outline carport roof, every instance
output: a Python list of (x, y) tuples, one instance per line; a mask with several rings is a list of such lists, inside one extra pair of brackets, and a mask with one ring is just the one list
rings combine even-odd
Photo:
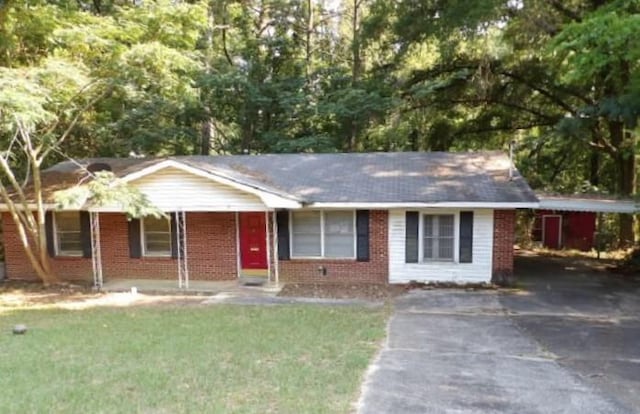
[(574, 195), (560, 195), (542, 194), (538, 193), (537, 196), (539, 200), (539, 209), (544, 210), (555, 210), (605, 213), (620, 213), (635, 214), (640, 212), (640, 203), (631, 199), (619, 199), (612, 197), (597, 195), (580, 194)]

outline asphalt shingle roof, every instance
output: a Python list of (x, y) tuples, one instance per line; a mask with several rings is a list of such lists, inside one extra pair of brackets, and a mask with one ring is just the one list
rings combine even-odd
[[(213, 174), (220, 174), (243, 183), (281, 194), (287, 194), (305, 202), (359, 202), (378, 203), (501, 202), (508, 203), (537, 202), (535, 195), (520, 174), (514, 170), (513, 179), (509, 180), (509, 158), (501, 152), (472, 152), (461, 153), (439, 152), (403, 152), (395, 153), (281, 154), (218, 156), (177, 156), (169, 158)], [(86, 165), (96, 162), (108, 163), (118, 176), (123, 176), (162, 161), (167, 158), (141, 159), (117, 159), (101, 158), (82, 160), (81, 164)], [(70, 162), (63, 162), (43, 172), (46, 185), (59, 188), (61, 179), (67, 185), (81, 174), (81, 168)]]

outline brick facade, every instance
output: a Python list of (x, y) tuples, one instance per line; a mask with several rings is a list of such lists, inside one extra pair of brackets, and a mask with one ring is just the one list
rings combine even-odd
[[(28, 259), (21, 244), (15, 224), (9, 213), (2, 213), (2, 220), (3, 229), (2, 233), (5, 256), (6, 277), (12, 279), (37, 279), (37, 276)], [(65, 280), (92, 280), (92, 264), (91, 259), (86, 259), (78, 257), (62, 257), (51, 260), (52, 271)]]
[[(370, 211), (369, 231), (370, 237), (370, 261), (360, 263), (354, 259), (291, 259), (278, 262), (279, 278), (280, 282), (313, 283), (388, 283), (389, 264), (388, 239), (389, 211)], [(191, 280), (235, 280), (237, 275), (236, 213), (187, 213), (189, 271)], [(105, 280), (121, 278), (142, 279), (177, 279), (177, 260), (166, 257), (146, 257), (135, 259), (129, 258), (128, 233), (128, 223), (124, 214), (100, 213), (103, 275)], [(513, 249), (515, 234), (515, 210), (494, 210), (492, 282), (506, 284), (511, 283), (513, 276)], [(35, 275), (18, 240), (16, 228), (11, 218), (5, 213), (2, 220), (7, 276), (13, 279), (36, 279)], [(56, 257), (51, 260), (52, 266), (59, 277), (68, 280), (92, 280), (92, 268), (91, 259), (75, 257)], [(273, 247), (273, 215), (269, 214), (269, 239)], [(273, 272), (275, 249), (270, 248)]]
[[(359, 262), (354, 259), (349, 260), (341, 259), (292, 259), (279, 262), (279, 275), (280, 281), (289, 282), (314, 283), (337, 283), (341, 282), (356, 283), (388, 283), (388, 272), (389, 268), (388, 257), (388, 211), (371, 211), (369, 220), (370, 248), (370, 260), (366, 262)], [(326, 269), (326, 275), (322, 274), (322, 268)]]
[(493, 252), (492, 277), (492, 282), (503, 285), (510, 285), (513, 281), (514, 250), (515, 236), (515, 210), (494, 210), (494, 217)]
[[(237, 258), (235, 213), (187, 213), (188, 263), (190, 280), (235, 280), (237, 272)], [(125, 215), (113, 213), (101, 213), (100, 218), (101, 244), (103, 274), (104, 280), (121, 278), (142, 279), (177, 279), (177, 260), (169, 257), (146, 257), (134, 259), (129, 257), (128, 236), (128, 223)], [(21, 245), (17, 242), (18, 238), (15, 225), (9, 215), (5, 214), (2, 219), (7, 277), (14, 279), (36, 279), (36, 274), (32, 269)], [(65, 280), (92, 280), (92, 262), (90, 258), (72, 257), (55, 257), (50, 260), (56, 275)]]

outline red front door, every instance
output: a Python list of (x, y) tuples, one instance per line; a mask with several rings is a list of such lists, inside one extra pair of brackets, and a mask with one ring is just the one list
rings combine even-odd
[(239, 213), (239, 220), (240, 247), (241, 261), (241, 269), (267, 269), (266, 230), (265, 213), (255, 213)]
[(561, 245), (561, 217), (554, 215), (543, 215), (543, 246), (552, 249), (560, 249)]

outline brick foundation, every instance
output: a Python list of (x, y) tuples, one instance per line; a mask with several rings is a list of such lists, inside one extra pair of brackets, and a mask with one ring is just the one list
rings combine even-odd
[[(187, 213), (188, 262), (190, 280), (232, 280), (236, 278), (237, 269), (235, 213)], [(144, 279), (177, 279), (177, 260), (167, 257), (146, 257), (135, 259), (129, 257), (127, 220), (125, 214), (103, 213), (100, 217), (101, 245), (103, 276), (105, 280), (117, 278)], [(7, 277), (13, 279), (33, 279), (37, 278), (18, 240), (17, 230), (9, 214), (4, 214), (2, 219)], [(54, 271), (62, 280), (81, 280), (92, 281), (92, 259), (76, 257), (55, 257), (50, 260)]]
[(493, 253), (492, 276), (492, 282), (501, 285), (509, 285), (513, 283), (514, 250), (515, 236), (515, 210), (494, 210), (494, 217)]
[[(369, 224), (370, 242), (370, 260), (366, 262), (359, 262), (355, 260), (323, 259), (293, 259), (279, 262), (279, 280), (284, 282), (315, 283), (388, 283), (388, 211), (371, 211)], [(320, 266), (327, 270), (325, 276), (319, 270)]]

